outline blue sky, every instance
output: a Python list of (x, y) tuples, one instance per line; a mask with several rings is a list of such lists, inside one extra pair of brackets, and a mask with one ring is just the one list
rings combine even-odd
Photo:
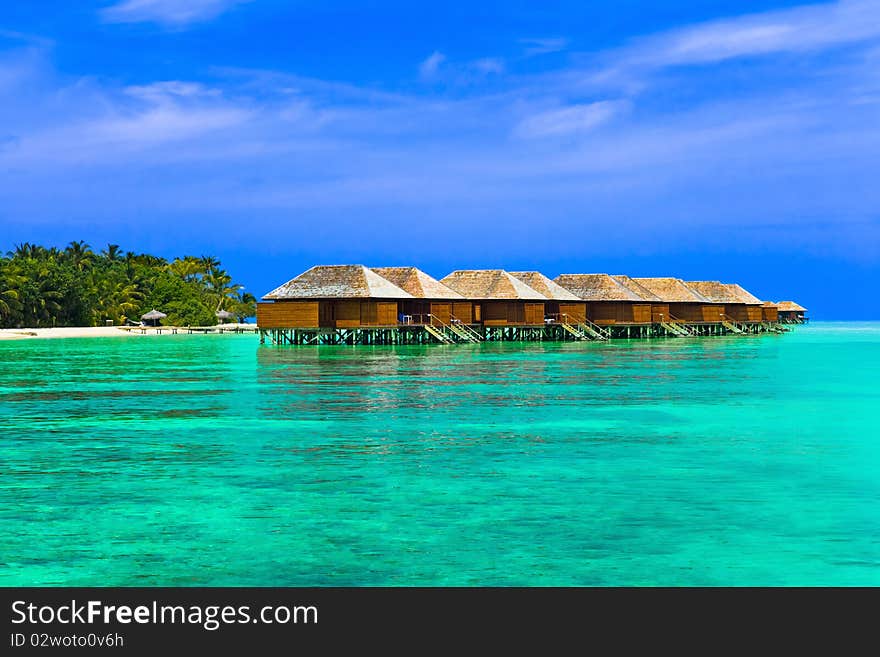
[(166, 255), (215, 253), (253, 293), (262, 294), (313, 264), (355, 262), (371, 265), (414, 264), (439, 277), (456, 268), (537, 268), (547, 273), (604, 272), (737, 281), (764, 299), (796, 298), (820, 318), (878, 318), (878, 304), (853, 312), (851, 300), (874, 295), (880, 276), (880, 2), (849, 0), (811, 4), (766, 1), (564, 2), (321, 2), (269, 0), (5, 0), (0, 12), (0, 249), (22, 241), (62, 244), (74, 239)]

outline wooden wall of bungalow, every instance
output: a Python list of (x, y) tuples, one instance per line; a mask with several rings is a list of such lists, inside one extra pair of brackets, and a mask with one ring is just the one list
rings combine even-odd
[(740, 323), (759, 322), (764, 321), (764, 310), (761, 305), (740, 303), (727, 303), (723, 305), (723, 313), (727, 318)]
[(400, 311), (403, 316), (412, 318), (412, 323), (431, 323), (428, 316), (432, 315), (444, 324), (448, 324), (454, 319), (466, 324), (473, 324), (473, 302), (461, 300), (450, 301), (446, 300), (409, 299), (400, 301)]
[(264, 328), (337, 328), (380, 327), (395, 326), (399, 325), (399, 306), (401, 302), (394, 300), (354, 299), (323, 299), (321, 300), (279, 300), (271, 302), (262, 302), (257, 304), (257, 325)]
[(473, 302), (473, 323), (489, 326), (532, 325), (544, 325), (545, 309), (545, 303), (541, 302), (516, 300), (480, 300)]
[(670, 307), (668, 303), (658, 302), (651, 302), (651, 319), (652, 323), (660, 323), (669, 321), (670, 315)]
[(674, 320), (679, 320), (690, 323), (711, 322), (720, 322), (725, 311), (725, 306), (721, 304), (685, 303), (669, 303), (669, 316)]
[(774, 304), (770, 303), (766, 303), (761, 307), (762, 315), (762, 320), (770, 322), (776, 322), (779, 320), (778, 311), (778, 307)]
[(594, 323), (601, 325), (630, 324), (650, 324), (652, 320), (652, 304), (645, 302), (613, 301), (591, 301), (587, 304), (587, 318)]
[(549, 316), (556, 318), (561, 321), (571, 324), (584, 324), (588, 316), (587, 302), (571, 301), (554, 301), (550, 300), (545, 305), (545, 313)]
[(756, 307), (751, 307), (744, 304), (724, 304), (724, 313), (726, 317), (734, 321), (744, 323), (752, 321), (762, 321), (762, 311), (760, 306)]

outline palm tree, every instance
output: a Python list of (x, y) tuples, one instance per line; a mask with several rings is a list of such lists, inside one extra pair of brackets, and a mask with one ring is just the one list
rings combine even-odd
[(232, 310), (237, 316), (239, 322), (244, 322), (244, 320), (255, 315), (257, 299), (253, 294), (245, 292), (240, 292), (239, 297), (233, 305)]
[(216, 269), (219, 269), (221, 263), (218, 259), (212, 256), (203, 256), (199, 258), (199, 262), (201, 266), (204, 273), (208, 275)]
[(16, 311), (20, 309), (20, 289), (26, 280), (11, 262), (0, 259), (0, 323), (4, 323)]
[(192, 256), (186, 256), (183, 258), (179, 258), (173, 261), (168, 266), (169, 271), (183, 279), (189, 281), (196, 280), (200, 275), (204, 273), (201, 260)]
[(75, 268), (81, 271), (88, 268), (92, 262), (95, 254), (92, 252), (90, 246), (83, 241), (72, 241), (65, 250), (64, 254)]
[(44, 247), (39, 246), (26, 242), (15, 245), (14, 251), (8, 254), (10, 258), (29, 259), (37, 259), (44, 255), (46, 251)]
[(109, 243), (106, 248), (102, 250), (101, 255), (111, 262), (115, 262), (120, 259), (121, 251), (120, 246), (116, 244)]
[(41, 263), (36, 271), (30, 272), (25, 281), (20, 299), (22, 306), (23, 322), (29, 326), (38, 326), (50, 323), (54, 324), (57, 317), (62, 311), (61, 302), (65, 296), (55, 288), (50, 267), (47, 263)]
[(215, 311), (221, 310), (225, 303), (239, 301), (239, 293), (243, 286), (237, 284), (233, 284), (231, 276), (223, 270), (219, 269), (212, 269), (206, 278), (206, 281), (209, 293), (217, 298), (217, 303)]
[(95, 304), (93, 308), (93, 317), (95, 322), (99, 323), (105, 319), (111, 319), (116, 323), (122, 323), (133, 311), (137, 310), (138, 303), (143, 297), (136, 284), (119, 275), (112, 278), (100, 278), (94, 290)]

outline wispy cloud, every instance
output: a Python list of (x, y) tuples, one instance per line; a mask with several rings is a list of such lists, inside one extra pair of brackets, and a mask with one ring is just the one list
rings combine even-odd
[(577, 104), (536, 114), (523, 119), (515, 128), (515, 134), (520, 137), (527, 138), (534, 138), (568, 136), (586, 133), (605, 123), (628, 107), (628, 103), (624, 101), (600, 101), (587, 104)]
[(155, 101), (160, 101), (172, 98), (192, 98), (221, 95), (219, 90), (210, 88), (203, 84), (185, 81), (171, 80), (157, 82), (147, 85), (138, 85), (126, 87), (125, 92), (132, 96)]
[(100, 11), (104, 22), (119, 23), (151, 22), (178, 27), (185, 26), (193, 23), (212, 19), (234, 6), (250, 0), (122, 0)]
[(470, 64), (471, 68), (479, 73), (490, 74), (502, 74), (505, 70), (505, 62), (500, 58), (482, 58), (474, 61)]
[(837, 3), (804, 6), (710, 22), (672, 31), (653, 37), (637, 40), (629, 51), (615, 53), (625, 63), (648, 65), (653, 67), (717, 62), (740, 57), (764, 55), (785, 52), (803, 52), (859, 42), (880, 37), (880, 4), (873, 0), (841, 0)]
[(484, 57), (473, 60), (459, 61), (450, 60), (443, 52), (435, 51), (419, 64), (419, 79), (424, 82), (440, 82), (454, 86), (470, 86), (485, 80), (491, 76), (497, 76), (506, 73), (506, 65), (504, 59), (497, 57)]
[(436, 77), (440, 67), (446, 60), (446, 56), (442, 53), (438, 51), (435, 51), (419, 64), (419, 75), (422, 80), (430, 80)]
[(186, 153), (177, 152), (174, 145), (189, 142), (234, 127), (240, 127), (252, 117), (252, 110), (223, 98), (219, 91), (199, 84), (176, 81), (164, 81), (149, 85), (126, 87), (119, 90), (83, 88), (62, 91), (70, 115), (67, 121), (56, 122), (51, 115), (45, 119), (43, 129), (31, 130), (15, 142), (14, 160), (18, 166), (38, 166), (65, 167), (72, 161), (94, 165), (129, 160), (138, 151), (164, 146), (172, 148), (162, 156), (173, 161)]
[(130, 145), (135, 144), (155, 144), (188, 139), (239, 124), (247, 115), (237, 110), (185, 110), (168, 106), (154, 108), (129, 117), (122, 117), (105, 120), (84, 126), (86, 136), (96, 137), (101, 143)]
[(563, 51), (569, 46), (569, 39), (562, 37), (553, 37), (551, 38), (524, 38), (519, 40), (519, 43), (523, 45), (524, 49), (524, 55), (528, 57)]
[(42, 36), (16, 31), (4, 29), (0, 29), (0, 41), (4, 40), (16, 42), (21, 42), (41, 47), (48, 47), (52, 46), (54, 42), (52, 40)]

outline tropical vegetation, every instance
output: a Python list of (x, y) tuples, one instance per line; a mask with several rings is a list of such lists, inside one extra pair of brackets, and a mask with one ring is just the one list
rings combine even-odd
[(170, 261), (156, 256), (122, 250), (119, 245), (111, 244), (96, 254), (86, 242), (74, 241), (63, 249), (45, 247), (28, 243), (19, 244), (4, 257), (0, 256), (0, 327), (97, 326), (111, 321), (117, 325), (139, 321), (142, 314), (154, 308), (166, 314), (165, 324), (199, 327), (218, 323), (218, 312), (225, 311), (244, 321), (255, 314), (256, 299), (236, 283), (215, 257), (184, 256)]

